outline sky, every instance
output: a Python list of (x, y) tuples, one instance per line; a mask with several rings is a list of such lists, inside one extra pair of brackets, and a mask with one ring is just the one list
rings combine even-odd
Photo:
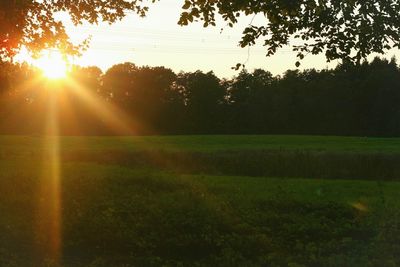
[[(244, 28), (250, 23), (257, 25), (262, 25), (265, 19), (262, 15), (254, 17), (242, 17), (233, 28), (228, 27), (222, 19), (218, 20), (216, 27), (203, 28), (202, 23), (194, 23), (184, 27), (177, 25), (183, 1), (169, 0), (164, 0), (150, 5), (150, 10), (145, 18), (141, 18), (134, 14), (130, 14), (121, 21), (111, 25), (104, 23), (97, 25), (86, 24), (75, 27), (61, 16), (64, 20), (72, 40), (78, 43), (86, 38), (91, 37), (90, 46), (88, 50), (84, 52), (82, 57), (73, 59), (73, 63), (84, 66), (98, 66), (104, 71), (116, 63), (131, 62), (137, 65), (162, 66), (170, 68), (176, 72), (201, 70), (206, 72), (211, 70), (221, 78), (230, 78), (238, 72), (230, 69), (238, 63), (245, 63), (247, 69), (251, 71), (256, 68), (261, 68), (269, 71), (276, 75), (282, 74), (288, 69), (295, 69), (296, 53), (289, 47), (281, 48), (273, 57), (266, 57), (266, 48), (259, 44), (250, 48), (240, 48), (238, 44)], [(327, 63), (323, 54), (316, 56), (307, 56), (302, 62), (300, 69), (315, 68), (319, 69), (335, 67), (339, 61)], [(400, 58), (399, 50), (388, 53), (389, 58), (395, 55)]]

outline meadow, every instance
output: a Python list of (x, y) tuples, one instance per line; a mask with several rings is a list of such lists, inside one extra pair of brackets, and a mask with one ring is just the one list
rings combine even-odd
[[(400, 182), (400, 139), (352, 137), (292, 136), (172, 136), (124, 137), (70, 137), (2, 136), (0, 142), (0, 266), (126, 266), (379, 266), (400, 266)], [(59, 142), (56, 160), (46, 144)]]

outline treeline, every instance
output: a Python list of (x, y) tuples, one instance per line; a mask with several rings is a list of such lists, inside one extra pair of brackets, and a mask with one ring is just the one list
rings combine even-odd
[[(200, 71), (175, 73), (171, 70), (163, 67), (139, 67), (131, 63), (116, 64), (104, 73), (96, 67), (74, 67), (70, 77), (66, 82), (53, 83), (40, 79), (37, 71), (25, 65), (1, 64), (0, 69), (0, 130), (1, 134), (44, 134), (52, 113), (57, 112), (60, 133), (73, 135), (138, 134), (305, 134), (328, 135), (389, 136), (400, 136), (400, 70), (394, 58), (390, 61), (377, 58), (370, 63), (366, 62), (359, 66), (343, 64), (334, 69), (297, 71), (289, 70), (281, 76), (275, 76), (266, 70), (257, 69), (252, 72), (242, 71), (232, 79), (220, 79), (212, 72), (205, 73)], [(53, 110), (49, 109), (53, 102)]]

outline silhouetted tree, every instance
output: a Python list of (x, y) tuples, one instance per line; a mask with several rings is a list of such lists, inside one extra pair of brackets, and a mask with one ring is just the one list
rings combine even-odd
[(240, 133), (252, 133), (260, 131), (268, 127), (271, 131), (271, 124), (268, 124), (267, 118), (270, 114), (273, 85), (275, 84), (276, 80), (271, 73), (257, 68), (253, 73), (249, 73), (245, 70), (241, 71), (237, 77), (233, 80), (229, 86), (228, 93), (228, 97), (230, 105), (230, 112), (233, 117), (229, 120), (234, 123), (231, 127)]
[[(259, 1), (226, 0), (210, 1), (184, 0), (181, 16), (178, 23), (183, 26), (198, 20), (203, 21), (204, 26), (215, 25), (215, 15), (219, 14), (232, 27), (238, 22), (238, 18), (242, 15), (254, 16), (261, 13), (265, 18), (265, 24), (258, 26), (250, 24), (243, 32), (243, 36), (240, 43), (242, 47), (254, 45), (259, 37), (264, 37), (264, 44), (268, 50), (267, 55), (273, 55), (281, 47), (289, 44), (291, 38), (298, 39), (299, 44), (293, 47), (301, 61), (307, 53), (318, 54), (324, 52), (327, 60), (341, 59), (359, 62), (371, 53), (384, 53), (386, 50), (400, 45), (400, 0), (356, 0), (348, 1), (326, 0), (319, 1), (309, 0), (281, 0)], [(95, 0), (45, 0), (41, 1), (31, 0), (18, 1), (14, 0), (1, 0), (0, 5), (0, 60), (11, 59), (22, 45), (34, 51), (50, 47), (56, 47), (68, 53), (78, 53), (80, 48), (73, 45), (66, 32), (63, 23), (55, 18), (55, 14), (60, 11), (68, 13), (76, 25), (85, 22), (94, 23), (105, 21), (111, 23), (121, 19), (132, 11), (144, 17), (147, 9), (142, 0), (115, 0), (111, 1)]]
[(100, 89), (102, 82), (102, 78), (103, 74), (102, 70), (98, 67), (94, 66), (84, 67), (77, 66), (73, 66), (72, 70), (71, 71), (70, 76), (83, 86), (88, 88), (96, 92), (100, 93)]
[(183, 89), (187, 113), (186, 123), (188, 128), (190, 131), (197, 132), (203, 132), (205, 133), (214, 131), (220, 127), (219, 122), (221, 122), (220, 118), (221, 107), (225, 100), (226, 93), (225, 88), (221, 85), (221, 81), (215, 76), (213, 72), (204, 73), (200, 71), (198, 71), (191, 73), (179, 73), (177, 82)]
[(400, 0), (358, 0), (348, 1), (326, 0), (321, 1), (293, 0), (251, 1), (230, 0), (208, 1), (186, 0), (183, 7), (186, 11), (182, 13), (179, 24), (186, 25), (194, 21), (202, 20), (205, 26), (216, 25), (215, 15), (221, 15), (231, 28), (237, 23), (241, 15), (255, 16), (259, 14), (265, 16), (265, 24), (260, 26), (251, 24), (244, 29), (242, 39), (239, 44), (243, 47), (254, 45), (259, 37), (264, 38), (264, 45), (268, 48), (267, 56), (275, 54), (280, 47), (290, 44), (292, 38), (296, 40), (293, 50), (298, 52), (297, 56), (301, 61), (307, 53), (318, 54), (324, 52), (327, 60), (342, 59), (348, 61), (359, 62), (371, 53), (384, 53), (387, 49), (400, 47)]
[(164, 117), (168, 112), (168, 107), (170, 99), (169, 96), (172, 89), (173, 83), (176, 79), (176, 75), (172, 70), (162, 67), (140, 67), (132, 76), (132, 87), (129, 92), (128, 99), (129, 97), (128, 109), (134, 114), (136, 119), (150, 132), (157, 133), (168, 127), (169, 119)]
[(67, 12), (71, 17), (74, 24), (80, 24), (84, 22), (95, 23), (102, 21), (112, 23), (123, 18), (128, 13), (133, 11), (144, 17), (147, 8), (142, 4), (142, 0), (133, 0), (135, 1), (121, 0), (106, 1), (100, 0), (42, 0), (44, 1), (30, 0), (19, 1), (13, 0), (2, 0), (0, 3), (0, 60), (8, 60), (12, 58), (23, 45), (32, 51), (37, 52), (42, 49), (47, 48), (58, 48), (63, 51), (70, 54), (76, 54), (87, 44), (84, 41), (79, 47), (72, 44), (61, 20), (55, 18), (56, 12)]
[(104, 91), (107, 92), (107, 96), (110, 100), (122, 103), (127, 101), (127, 99), (133, 95), (132, 91), (134, 87), (133, 82), (134, 84), (134, 76), (139, 68), (135, 64), (126, 62), (126, 63), (114, 65), (109, 69), (106, 72), (103, 77), (103, 83)]
[[(235, 78), (221, 80), (211, 72), (205, 73), (198, 71), (191, 73), (180, 72), (177, 76), (172, 70), (162, 67), (139, 67), (131, 63), (118, 64), (112, 67), (104, 74), (96, 67), (84, 68), (74, 66), (72, 78), (80, 87), (73, 89), (68, 82), (64, 89), (57, 90), (60, 127), (63, 134), (92, 134), (97, 135), (113, 133), (101, 115), (93, 111), (91, 105), (96, 104), (97, 108), (106, 108), (111, 105), (126, 114), (127, 123), (134, 122), (139, 134), (218, 134), (222, 133), (237, 134), (241, 133), (254, 134), (303, 134), (381, 136), (400, 136), (400, 71), (395, 59), (389, 60), (376, 58), (371, 62), (364, 62), (358, 66), (347, 61), (334, 69), (317, 70), (313, 69), (303, 71), (295, 70), (286, 71), (282, 76), (274, 76), (269, 72), (259, 69), (249, 72), (243, 70)], [(44, 133), (49, 97), (55, 91), (49, 90), (48, 81), (40, 79), (36, 70), (27, 65), (4, 63), (0, 65), (0, 133), (18, 133), (23, 134)], [(90, 105), (75, 94), (79, 90), (87, 90), (95, 100)]]

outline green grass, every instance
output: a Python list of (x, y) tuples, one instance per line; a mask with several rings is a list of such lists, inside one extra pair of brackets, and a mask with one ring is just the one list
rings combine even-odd
[[(0, 137), (2, 156), (0, 164), (0, 266), (62, 266), (67, 267), (94, 266), (335, 266), (400, 266), (400, 182), (362, 177), (361, 166), (369, 161), (368, 172), (386, 165), (373, 165), (374, 160), (391, 159), (393, 166), (398, 163), (396, 139), (374, 139), (370, 147), (360, 143), (351, 145), (347, 138), (331, 137), (275, 137), (255, 136), (215, 137), (146, 137), (145, 147), (141, 138), (82, 138), (74, 137), (62, 138), (62, 158), (60, 167), (61, 233), (60, 262), (54, 262), (51, 251), (52, 205), (57, 201), (52, 193), (51, 162), (40, 145), (44, 140), (37, 137)], [(325, 163), (334, 159), (357, 165), (358, 171), (346, 173), (337, 172), (323, 180), (320, 175), (295, 175), (313, 166), (315, 171), (332, 172), (335, 166), (344, 166), (337, 162)], [(255, 169), (271, 163), (265, 171), (275, 166), (278, 176), (260, 177)], [(283, 170), (288, 168), (296, 169), (288, 179)], [(239, 176), (240, 172), (253, 172), (254, 176)], [(334, 139), (338, 148), (334, 149)], [(231, 149), (237, 152), (225, 152)]]
[[(314, 151), (372, 153), (372, 152), (395, 153), (400, 153), (400, 138), (380, 138), (358, 137), (303, 136), (262, 136), (254, 135), (248, 136), (244, 135), (230, 136), (163, 136), (127, 137), (61, 137), (61, 147), (65, 150), (89, 150), (93, 151), (122, 150), (126, 151), (149, 150), (184, 151), (196, 151), (205, 152), (233, 150), (239, 151), (244, 150), (310, 150)], [(43, 137), (35, 136), (31, 137), (9, 136), (4, 136), (0, 138), (0, 150), (3, 151), (23, 152), (41, 150), (45, 141)]]

